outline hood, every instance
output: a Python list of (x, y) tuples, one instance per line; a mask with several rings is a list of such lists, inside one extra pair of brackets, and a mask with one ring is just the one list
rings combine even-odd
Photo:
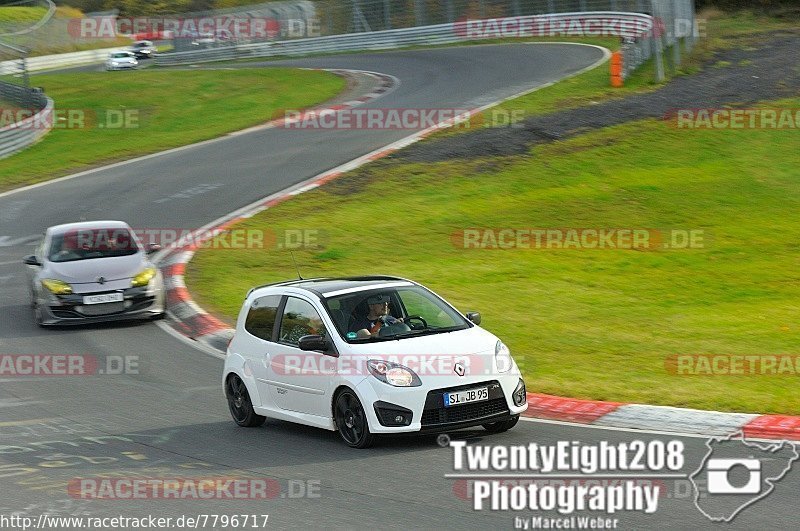
[(381, 341), (368, 344), (349, 345), (350, 359), (366, 362), (366, 359), (381, 359), (403, 365), (411, 369), (421, 378), (424, 385), (433, 388), (444, 387), (457, 384), (465, 384), (496, 378), (499, 373), (495, 363), (495, 348), (498, 338), (480, 327), (476, 326), (468, 329), (452, 332), (399, 340)]
[(347, 349), (355, 355), (448, 355), (455, 356), (490, 353), (493, 357), (498, 338), (489, 332), (477, 326), (467, 329), (430, 335), (392, 340), (377, 341), (360, 344), (349, 344)]
[(131, 278), (149, 265), (141, 252), (132, 255), (115, 257), (89, 259), (59, 263), (49, 262), (45, 272), (43, 272), (42, 277), (59, 279), (71, 284), (90, 283), (95, 283), (97, 278), (102, 276), (108, 281)]

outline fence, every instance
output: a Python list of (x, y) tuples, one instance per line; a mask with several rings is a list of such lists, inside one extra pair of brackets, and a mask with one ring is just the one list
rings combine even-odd
[(319, 37), (275, 40), (244, 44), (220, 41), (210, 48), (163, 54), (156, 59), (157, 64), (171, 65), (244, 58), (286, 56), (351, 51), (388, 49), (406, 46), (448, 44), (481, 38), (464, 33), (463, 29), (475, 21), (495, 21), (500, 28), (512, 22), (528, 25), (548, 21), (548, 28), (558, 28), (559, 22), (568, 24), (558, 35), (588, 36), (583, 28), (610, 19), (631, 23), (627, 28), (608, 34), (622, 38), (623, 77), (654, 57), (656, 81), (665, 79), (665, 51), (672, 51), (666, 61), (673, 70), (680, 64), (682, 52), (690, 50), (696, 37), (693, 0), (436, 0), (354, 0), (349, 2), (314, 2)]
[(42, 92), (17, 85), (12, 83), (0, 82), (0, 99), (6, 102), (12, 103), (21, 109), (29, 111), (36, 111), (33, 115), (25, 119), (0, 128), (0, 158), (4, 158), (24, 149), (36, 142), (39, 138), (48, 132), (53, 124), (53, 101), (45, 96)]

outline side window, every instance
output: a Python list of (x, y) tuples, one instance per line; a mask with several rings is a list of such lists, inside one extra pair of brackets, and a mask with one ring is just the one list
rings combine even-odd
[(269, 295), (257, 299), (252, 303), (245, 321), (245, 329), (251, 334), (261, 339), (272, 341), (272, 337), (278, 309), (281, 299), (281, 295)]
[(307, 335), (321, 335), (323, 338), (328, 336), (327, 332), (319, 315), (313, 306), (309, 303), (303, 300), (290, 297), (287, 301), (282, 318), (279, 336), (279, 342), (286, 343), (292, 345), (297, 346), (301, 337)]

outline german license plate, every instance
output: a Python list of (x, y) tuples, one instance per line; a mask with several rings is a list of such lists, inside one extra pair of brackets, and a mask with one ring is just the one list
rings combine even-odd
[(486, 400), (488, 399), (488, 388), (484, 387), (485, 388), (478, 388), (455, 392), (444, 393), (444, 406), (448, 407)]
[(87, 305), (108, 303), (115, 302), (121, 302), (125, 299), (123, 293), (108, 293), (104, 294), (88, 295), (83, 297), (83, 304)]

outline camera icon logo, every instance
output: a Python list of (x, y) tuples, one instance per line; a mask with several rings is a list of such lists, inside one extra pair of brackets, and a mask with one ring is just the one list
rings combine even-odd
[(788, 474), (794, 462), (800, 459), (800, 454), (796, 445), (788, 441), (774, 441), (767, 443), (747, 440), (743, 433), (739, 431), (726, 437), (713, 437), (706, 441), (708, 451), (696, 471), (688, 476), (693, 486), (695, 507), (710, 520), (716, 522), (730, 522), (742, 511), (767, 497), (775, 488), (776, 484)]
[[(759, 460), (742, 458), (740, 459), (720, 459), (709, 459), (706, 466), (707, 472), (707, 492), (710, 494), (759, 494), (761, 490), (761, 464)], [(730, 479), (731, 472), (738, 467), (744, 467), (749, 473), (749, 478), (745, 484), (740, 486), (735, 486)]]

